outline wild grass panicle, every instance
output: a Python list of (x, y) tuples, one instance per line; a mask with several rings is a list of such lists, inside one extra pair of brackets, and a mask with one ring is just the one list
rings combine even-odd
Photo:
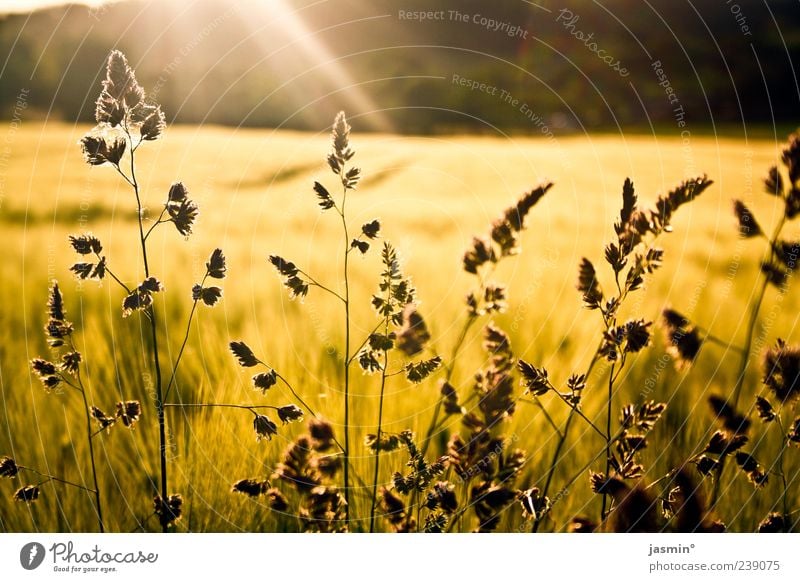
[[(155, 297), (166, 290), (158, 278), (151, 273), (148, 249), (149, 237), (159, 225), (171, 222), (181, 236), (191, 235), (199, 210), (182, 182), (172, 183), (159, 214), (155, 218), (148, 216), (143, 205), (144, 194), (137, 178), (136, 154), (141, 145), (161, 138), (166, 128), (165, 115), (159, 105), (147, 97), (127, 59), (120, 51), (113, 50), (107, 58), (105, 76), (95, 109), (96, 126), (79, 141), (85, 160), (91, 166), (111, 166), (132, 191), (135, 203), (138, 231), (138, 245), (141, 250), (141, 271), (128, 276), (112, 267), (100, 239), (89, 233), (70, 235), (69, 240), (72, 249), (82, 258), (70, 268), (78, 279), (104, 280), (108, 277), (124, 291), (121, 314), (125, 318), (140, 312), (150, 332), (144, 348), (150, 352), (155, 380), (155, 408), (158, 427), (160, 482), (153, 485), (157, 493), (154, 503), (154, 513), (158, 518), (164, 532), (180, 518), (181, 495), (169, 493), (166, 424), (165, 411), (170, 390), (177, 385), (177, 371), (187, 343), (191, 325), (198, 303), (212, 308), (222, 297), (221, 287), (205, 284), (206, 278), (223, 279), (226, 273), (225, 257), (220, 249), (215, 249), (210, 258), (202, 281), (191, 288), (192, 305), (183, 342), (171, 370), (171, 375), (165, 386), (162, 375), (162, 360)], [(130, 428), (143, 416), (139, 401), (117, 402), (115, 415), (109, 415), (100, 407), (87, 405), (87, 423), (96, 422), (99, 428), (96, 433), (89, 432), (89, 441), (98, 433), (108, 432), (118, 421)], [(48, 330), (51, 346), (60, 347), (71, 334), (71, 326), (64, 322), (62, 301), (57, 286), (51, 295), (50, 320)], [(64, 356), (64, 371), (78, 370), (81, 355), (72, 353)], [(38, 363), (33, 368), (39, 375), (46, 370)], [(77, 375), (77, 384), (86, 399), (86, 391)], [(46, 383), (55, 384), (54, 375), (48, 373)], [(124, 281), (132, 277), (141, 282), (132, 285)], [(100, 514), (99, 498), (96, 505)]]
[[(139, 148), (163, 137), (168, 127), (163, 109), (145, 91), (124, 54), (112, 50), (95, 106), (95, 125), (78, 143), (91, 172), (113, 170), (130, 194), (126, 201), (133, 213), (135, 261), (122, 261), (117, 246), (85, 229), (67, 238), (76, 259), (68, 268), (79, 284), (90, 280), (113, 288), (113, 334), (139, 324), (139, 333), (129, 339), (144, 357), (116, 361), (116, 391), (112, 398), (100, 376), (89, 374), (96, 344), (76, 337), (91, 326), (71, 321), (62, 288), (55, 280), (49, 289), (44, 331), (49, 354), (29, 360), (30, 371), (43, 387), (37, 397), (52, 399), (80, 395), (86, 444), (56, 472), (39, 470), (26, 449), (0, 456), (0, 477), (8, 484), (9, 503), (29, 510), (49, 501), (51, 488), (78, 492), (100, 531), (124, 529), (119, 507), (106, 498), (111, 479), (94, 454), (100, 438), (111, 469), (121, 465), (114, 444), (124, 429), (159, 436), (139, 480), (152, 490), (132, 503), (138, 529), (193, 530), (204, 521), (200, 504), (174, 490), (200, 491), (192, 479), (198, 464), (188, 453), (194, 429), (188, 410), (230, 414), (245, 446), (260, 459), (246, 474), (225, 476), (226, 501), (260, 529), (305, 532), (391, 531), (396, 532), (512, 531), (719, 532), (746, 528), (726, 501), (746, 492), (756, 515), (749, 527), (764, 533), (797, 530), (796, 450), (800, 445), (800, 346), (770, 337), (765, 350), (754, 350), (763, 304), (771, 286), (784, 297), (796, 272), (800, 246), (788, 229), (800, 213), (800, 136), (792, 135), (764, 179), (765, 204), (774, 203), (777, 220), (743, 200), (732, 200), (734, 224), (744, 244), (762, 240), (764, 249), (742, 336), (736, 342), (718, 338), (697, 313), (660, 303), (653, 313), (630, 304), (669, 257), (657, 242), (672, 230), (676, 214), (713, 185), (705, 175), (687, 179), (645, 206), (631, 179), (622, 181), (620, 211), (610, 218), (609, 235), (597, 257), (576, 259), (578, 296), (598, 329), (584, 362), (559, 366), (573, 338), (570, 331), (548, 355), (546, 344), (523, 346), (526, 335), (508, 332), (506, 312), (516, 309), (513, 287), (494, 279), (499, 269), (522, 251), (524, 231), (554, 184), (546, 181), (524, 193), (467, 244), (459, 263), (469, 282), (453, 337), (441, 337), (441, 316), (420, 302), (415, 282), (402, 263), (391, 223), (354, 213), (366, 197), (349, 119), (340, 111), (330, 127), (330, 148), (319, 160), (328, 177), (309, 181), (309, 207), (334, 220), (338, 243), (314, 249), (315, 264), (324, 259), (329, 268), (307, 267), (283, 249), (265, 256), (300, 313), (317, 307), (309, 303), (319, 293), (336, 307), (332, 350), (315, 364), (302, 353), (289, 363), (279, 346), (251, 344), (236, 338), (242, 329), (233, 323), (227, 347), (243, 380), (235, 397), (208, 401), (180, 362), (192, 353), (190, 335), (201, 314), (219, 312), (230, 262), (221, 249), (211, 244), (202, 275), (183, 282), (155, 270), (155, 232), (186, 238), (198, 231), (200, 212), (189, 181), (140, 181)], [(672, 401), (638, 385), (652, 345), (663, 345), (678, 371), (663, 372), (661, 358), (648, 381), (671, 391), (674, 378), (703, 375), (705, 354), (716, 346), (739, 361), (728, 382), (715, 381), (693, 423), (712, 416), (700, 441), (690, 444), (678, 437), (665, 446), (664, 434), (686, 419), (678, 395)], [(185, 423), (185, 457), (172, 461), (172, 421)], [(553, 440), (534, 447), (520, 425), (553, 430)], [(144, 184), (164, 184), (157, 203), (148, 208)], [(538, 329), (537, 313), (523, 311), (522, 325)], [(398, 427), (395, 409), (418, 414)], [(76, 472), (91, 476), (90, 485), (65, 478)], [(320, 382), (336, 393), (335, 410), (329, 404)], [(224, 382), (210, 367), (201, 382)], [(172, 339), (176, 313), (183, 335)], [(660, 320), (664, 341), (654, 333), (654, 319)], [(583, 423), (586, 432), (578, 438), (572, 423)], [(144, 402), (143, 383), (153, 398)]]

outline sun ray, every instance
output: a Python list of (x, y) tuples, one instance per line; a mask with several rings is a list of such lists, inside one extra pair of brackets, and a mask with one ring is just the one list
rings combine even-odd
[[(319, 38), (319, 31), (312, 30), (298, 13), (305, 8), (295, 9), (284, 0), (274, 0), (266, 4), (259, 4), (252, 8), (263, 14), (264, 18), (253, 19), (254, 23), (264, 22), (270, 14), (273, 22), (281, 27), (292, 42), (292, 47), (297, 47), (308, 62), (316, 64), (325, 63), (325, 66), (317, 69), (324, 79), (338, 88), (346, 88), (341, 94), (347, 102), (346, 107), (351, 117), (363, 116), (370, 129), (385, 132), (394, 131), (391, 122), (369, 95), (361, 88), (360, 84), (347, 69), (342, 58), (338, 58)], [(267, 39), (258, 41), (266, 51), (273, 50), (269, 58), (277, 54), (273, 47), (267, 45)], [(280, 69), (280, 64), (273, 59), (273, 66)], [(262, 38), (258, 34), (254, 34), (254, 38)]]

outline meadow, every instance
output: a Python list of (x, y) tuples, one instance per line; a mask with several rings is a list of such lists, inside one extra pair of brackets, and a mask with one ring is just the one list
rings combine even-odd
[[(503, 261), (493, 278), (508, 285), (508, 309), (488, 317), (509, 334), (514, 356), (547, 368), (554, 383), (564, 385), (571, 374), (587, 369), (603, 326), (597, 314), (585, 309), (576, 285), (581, 257), (602, 265), (604, 248), (613, 238), (624, 179), (631, 178), (644, 207), (688, 177), (707, 174), (714, 185), (673, 219), (673, 231), (659, 238), (665, 264), (623, 308), (620, 318), (654, 320), (652, 345), (633, 355), (619, 380), (613, 406), (654, 400), (668, 404), (641, 455), (645, 482), (657, 479), (701, 448), (718, 426), (706, 398), (713, 393), (727, 397), (734, 386), (739, 355), (735, 348), (707, 344), (693, 365), (678, 370), (666, 352), (660, 313), (672, 306), (713, 335), (737, 347), (744, 344), (747, 308), (760, 288), (759, 267), (766, 245), (739, 237), (732, 200), (743, 199), (768, 233), (783, 214), (782, 206), (761, 191), (767, 169), (778, 162), (785, 135), (755, 139), (607, 134), (556, 137), (403, 136), (360, 133), (355, 117), (351, 139), (364, 178), (348, 199), (348, 219), (354, 227), (379, 216), (382, 238), (394, 243), (405, 273), (412, 277), (435, 352), (447, 357), (462, 327), (465, 295), (474, 284), (460, 262), (474, 235), (485, 233), (506, 207), (546, 178), (555, 184), (528, 216), (519, 255)], [(292, 397), (280, 383), (265, 396), (251, 387), (249, 371), (238, 367), (227, 346), (242, 339), (293, 385), (306, 403), (342, 432), (341, 306), (313, 287), (305, 299), (291, 301), (267, 258), (273, 254), (289, 258), (332, 289), (341, 290), (341, 225), (319, 210), (311, 185), (329, 178), (325, 155), (331, 145), (327, 127), (316, 134), (207, 126), (170, 126), (162, 139), (136, 153), (144, 206), (156, 217), (171, 183), (182, 180), (201, 210), (193, 235), (184, 239), (170, 229), (156, 230), (150, 241), (151, 267), (168, 291), (155, 299), (167, 362), (175, 361), (189, 313), (192, 285), (203, 277), (207, 257), (216, 246), (224, 250), (228, 269), (222, 301), (213, 309), (199, 307), (173, 393), (181, 402), (286, 403)], [(107, 531), (154, 530), (151, 480), (158, 481), (156, 426), (146, 383), (151, 364), (143, 350), (144, 316), (120, 317), (121, 291), (109, 282), (78, 281), (68, 269), (75, 260), (67, 235), (91, 232), (102, 240), (116, 275), (132, 286), (142, 280), (136, 217), (129, 189), (109, 167), (87, 167), (77, 143), (90, 127), (25, 119), (11, 141), (9, 163), (4, 169), (0, 216), (6, 258), (0, 262), (0, 452), (26, 465), (88, 486), (85, 435), (74, 419), (82, 417), (82, 402), (70, 394), (47, 394), (30, 370), (28, 360), (49, 353), (43, 331), (50, 279), (59, 281), (86, 366), (85, 384), (100, 408), (121, 400), (140, 399), (145, 409), (134, 430), (116, 430), (95, 440)], [(183, 495), (183, 518), (175, 525), (178, 531), (297, 531), (294, 516), (271, 510), (266, 499), (231, 493), (232, 483), (244, 478), (269, 478), (288, 443), (305, 429), (301, 422), (282, 426), (274, 438), (257, 442), (247, 410), (172, 408), (167, 410), (171, 489)], [(576, 420), (553, 479), (553, 506), (540, 531), (564, 531), (574, 516), (599, 516), (601, 498), (590, 491), (589, 469), (603, 471), (603, 459), (590, 463), (605, 444), (587, 425)], [(13, 501), (13, 487), (4, 480), (0, 498), (0, 531), (96, 531), (91, 495), (50, 481), (34, 504)], [(522, 399), (504, 431), (528, 455), (516, 482), (522, 488), (541, 486), (558, 438), (549, 421), (561, 426), (570, 408), (548, 396), (537, 404)], [(798, 341), (799, 293), (790, 285), (787, 295), (768, 288), (756, 333), (756, 350), (744, 383), (741, 407), (747, 410), (761, 391), (760, 353), (779, 337)], [(777, 476), (757, 490), (737, 471), (727, 470), (715, 512), (731, 531), (751, 531), (777, 504), (783, 488)], [(415, 386), (396, 376), (387, 379), (384, 431), (425, 433), (438, 398), (437, 375)], [(351, 468), (363, 485), (371, 482), (373, 459), (362, 442), (376, 428), (379, 381), (354, 367), (351, 388)], [(353, 343), (367, 336), (377, 322), (369, 300), (378, 287), (379, 255), (352, 256)], [(465, 395), (476, 371), (487, 363), (479, 324), (469, 332), (450, 383)], [(589, 377), (582, 404), (584, 415), (604, 425), (607, 367), (597, 366)], [(770, 464), (781, 438), (755, 420), (749, 451)], [(790, 478), (788, 506), (800, 509), (800, 452), (794, 447), (785, 454), (784, 474)], [(352, 531), (368, 530), (369, 489), (358, 483), (351, 499)], [(445, 454), (450, 435), (461, 427), (455, 415), (435, 433), (430, 454)], [(530, 531), (517, 503), (501, 516), (498, 531)], [(407, 461), (404, 451), (382, 453), (380, 484)], [(476, 518), (466, 515), (456, 529), (473, 530)], [(790, 241), (800, 234), (794, 222), (783, 231)], [(614, 287), (605, 269), (597, 272), (602, 285)], [(563, 487), (587, 463), (579, 479)], [(379, 519), (379, 531), (392, 529)]]

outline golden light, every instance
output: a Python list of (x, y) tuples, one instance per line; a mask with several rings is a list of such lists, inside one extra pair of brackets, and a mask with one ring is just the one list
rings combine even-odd
[[(346, 25), (339, 24), (313, 31), (303, 20), (300, 13), (326, 1), (318, 2), (301, 8), (295, 9), (284, 0), (271, 0), (273, 1), (248, 4), (248, 9), (257, 13), (258, 17), (245, 19), (252, 31), (252, 35), (264, 49), (264, 59), (269, 61), (269, 66), (275, 70), (283, 73), (280, 78), (285, 79), (280, 88), (291, 89), (292, 82), (306, 74), (321, 75), (347, 103), (346, 108), (351, 117), (365, 115), (365, 122), (375, 130), (389, 132), (393, 130), (391, 123), (378, 106), (360, 86), (364, 81), (357, 81), (349, 72), (343, 63), (344, 57), (336, 55), (319, 39), (321, 33), (332, 28)], [(287, 43), (277, 48), (270, 43), (261, 30), (265, 22), (281, 28), (289, 39)], [(298, 71), (297, 64), (298, 58), (286, 59), (286, 52), (298, 51), (303, 55), (303, 62), (312, 63), (311, 67)], [(299, 95), (298, 103), (307, 104), (307, 96)]]

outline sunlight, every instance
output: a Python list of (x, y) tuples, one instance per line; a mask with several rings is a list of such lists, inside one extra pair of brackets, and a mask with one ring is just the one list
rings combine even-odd
[(0, 14), (5, 13), (25, 13), (37, 10), (65, 4), (78, 4), (85, 5), (92, 8), (97, 8), (101, 5), (120, 0), (73, 0), (69, 2), (61, 0), (5, 0), (0, 7)]
[[(265, 41), (259, 41), (268, 53), (264, 56), (269, 59), (288, 47), (299, 48), (315, 69), (338, 89), (342, 90), (341, 94), (348, 103), (347, 110), (354, 116), (367, 114), (366, 120), (371, 129), (384, 132), (392, 132), (393, 128), (389, 120), (371, 98), (359, 87), (358, 83), (343, 65), (340, 58), (333, 54), (317, 37), (319, 31), (311, 31), (299, 15), (298, 11), (287, 4), (286, 0), (274, 0), (268, 3), (257, 4), (251, 8), (261, 13), (264, 18), (251, 20), (255, 23), (266, 21), (268, 15), (277, 17), (273, 22), (278, 21), (291, 40), (289, 44), (276, 49), (267, 46)], [(263, 38), (255, 28), (252, 34), (257, 38)], [(281, 68), (274, 58), (270, 64), (276, 68)], [(286, 82), (291, 84), (292, 78)]]

